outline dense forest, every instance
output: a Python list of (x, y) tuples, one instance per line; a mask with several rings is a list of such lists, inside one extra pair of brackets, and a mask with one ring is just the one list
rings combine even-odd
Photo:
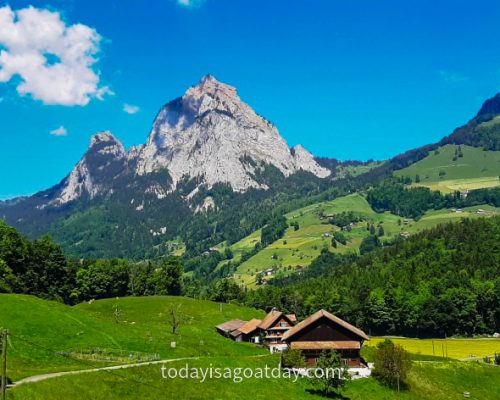
[(17, 231), (0, 220), (0, 293), (22, 293), (73, 304), (86, 300), (131, 295), (181, 295), (187, 280), (183, 278), (183, 269), (181, 261), (175, 258), (170, 258), (157, 262), (133, 263), (122, 259), (73, 261), (66, 258), (61, 249), (50, 237), (46, 236), (38, 240), (30, 241), (21, 235)]
[(303, 317), (321, 308), (329, 310), (373, 334), (399, 334), (419, 337), (484, 334), (500, 331), (500, 216), (488, 219), (464, 220), (460, 222), (442, 225), (358, 258), (354, 255), (340, 256), (326, 251), (300, 276), (276, 280), (272, 286), (246, 293), (244, 299), (245, 304), (260, 308), (276, 307)]
[[(160, 261), (136, 263), (119, 259), (71, 261), (66, 258), (60, 248), (48, 236), (31, 242), (4, 223), (0, 221), (0, 292), (27, 293), (72, 304), (86, 300), (118, 296), (166, 294), (208, 298), (217, 301), (236, 301), (261, 309), (276, 307), (303, 317), (321, 308), (329, 310), (373, 334), (400, 334), (419, 337), (484, 334), (500, 330), (500, 216), (445, 224), (382, 248), (378, 245), (370, 247), (362, 257), (353, 253), (341, 255), (325, 251), (302, 273), (271, 281), (269, 286), (253, 291), (243, 292), (231, 279), (216, 279), (208, 286), (184, 273), (184, 266), (189, 270), (195, 267), (193, 258), (182, 263), (182, 258), (166, 258)], [(197, 260), (206, 264), (207, 270), (220, 260), (232, 255), (216, 253)]]
[(418, 219), (427, 211), (433, 209), (440, 209), (450, 207), (464, 207), (482, 204), (489, 204), (496, 207), (500, 206), (500, 187), (488, 189), (483, 189), (471, 190), (465, 198), (458, 192), (450, 194), (444, 195), (437, 191), (432, 191), (428, 188), (422, 187), (407, 188), (401, 183), (394, 179), (387, 179), (376, 185), (368, 191), (367, 200), (373, 209), (378, 212), (390, 211), (395, 214), (405, 217)]

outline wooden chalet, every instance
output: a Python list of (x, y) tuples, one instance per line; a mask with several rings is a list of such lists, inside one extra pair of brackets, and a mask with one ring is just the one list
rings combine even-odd
[(224, 323), (216, 326), (216, 328), (217, 332), (224, 336), (232, 338), (234, 340), (236, 340), (236, 337), (240, 334), (236, 331), (248, 322), (243, 320), (235, 319), (236, 320), (231, 320)]
[(242, 341), (246, 341), (254, 343), (259, 343), (259, 331), (258, 326), (261, 322), (261, 320), (255, 319), (248, 321), (241, 320), (235, 319), (237, 320), (231, 320), (224, 323), (216, 326), (217, 332), (238, 342)]
[(364, 341), (369, 339), (367, 335), (361, 330), (330, 313), (324, 310), (320, 310), (286, 331), (280, 339), (290, 348), (301, 350), (305, 357), (307, 366), (312, 366), (316, 365), (317, 360), (321, 353), (326, 350), (336, 350), (340, 355), (348, 367), (361, 367), (366, 365), (360, 354), (360, 351)]
[(283, 312), (272, 309), (257, 327), (261, 330), (261, 335), (263, 336), (264, 344), (268, 346), (271, 352), (285, 350), (287, 346), (282, 340), (283, 335), (295, 325), (296, 319), (295, 314), (284, 314)]
[(236, 330), (239, 334), (235, 341), (244, 341), (259, 344), (260, 338), (258, 326), (262, 321), (258, 319), (252, 319)]

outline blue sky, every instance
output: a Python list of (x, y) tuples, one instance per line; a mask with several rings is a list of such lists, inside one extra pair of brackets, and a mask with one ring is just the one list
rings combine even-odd
[[(10, 30), (3, 33), (0, 25), (0, 47), (11, 55), (22, 54), (21, 63), (0, 59), (0, 198), (32, 193), (53, 185), (65, 176), (86, 150), (91, 134), (110, 129), (127, 147), (145, 142), (155, 115), (163, 104), (181, 94), (208, 72), (238, 88), (240, 96), (259, 113), (275, 123), (290, 145), (302, 144), (316, 155), (347, 159), (384, 159), (413, 147), (436, 141), (473, 116), (484, 100), (500, 90), (500, 4), (496, 1), (362, 1), (318, 0), (314, 1), (166, 0), (122, 0), (118, 1), (70, 0), (0, 2), (0, 9), (8, 4), (14, 13), (32, 4), (36, 12), (60, 13), (63, 26), (85, 25), (86, 30), (80, 30), (75, 41), (90, 46), (85, 58), (74, 57), (60, 47), (61, 36), (53, 36), (49, 47), (40, 36), (26, 51), (26, 45), (6, 41)], [(69, 57), (68, 65), (57, 73), (71, 80), (54, 79), (47, 69), (35, 70), (26, 61), (33, 50), (46, 57), (47, 65)], [(9, 67), (10, 75), (2, 77), (1, 69)], [(65, 91), (65, 82), (72, 82), (71, 91)], [(56, 48), (57, 57), (46, 55)], [(17, 15), (11, 23), (20, 22)]]

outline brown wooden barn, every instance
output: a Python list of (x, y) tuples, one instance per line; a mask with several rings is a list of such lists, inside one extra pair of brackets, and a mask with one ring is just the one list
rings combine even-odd
[(289, 348), (301, 350), (305, 356), (307, 365), (312, 366), (316, 365), (317, 359), (324, 350), (334, 350), (338, 352), (349, 367), (361, 367), (366, 365), (361, 356), (360, 351), (364, 341), (369, 339), (367, 335), (361, 330), (330, 313), (324, 310), (320, 310), (285, 332), (281, 339)]
[(216, 330), (222, 335), (233, 339), (239, 341), (238, 338), (239, 334), (237, 329), (244, 325), (249, 321), (246, 321), (237, 319), (233, 320), (231, 320), (224, 323), (216, 326)]
[(247, 321), (237, 319), (235, 320), (231, 320), (224, 323), (216, 326), (216, 330), (221, 334), (234, 340), (238, 342), (242, 341), (246, 341), (254, 343), (259, 343), (259, 330), (258, 326), (262, 320), (254, 319)]

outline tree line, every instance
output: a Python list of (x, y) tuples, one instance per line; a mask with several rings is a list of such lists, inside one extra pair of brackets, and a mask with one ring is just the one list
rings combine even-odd
[(418, 219), (427, 211), (433, 209), (439, 209), (453, 207), (465, 207), (483, 204), (489, 204), (496, 207), (500, 206), (500, 188), (480, 189), (470, 191), (467, 196), (463, 196), (458, 192), (444, 195), (437, 191), (432, 191), (428, 188), (422, 187), (407, 188), (402, 184), (394, 179), (387, 179), (376, 185), (367, 192), (367, 201), (376, 212), (380, 212), (389, 211), (397, 215), (404, 217)]
[(169, 258), (154, 262), (135, 263), (122, 259), (68, 260), (59, 247), (48, 235), (31, 242), (14, 229), (0, 220), (0, 292), (28, 294), (72, 304), (87, 300), (130, 295), (140, 296), (145, 295), (181, 295), (188, 284), (183, 276), (183, 265), (179, 259)]
[(271, 281), (270, 286), (245, 293), (243, 301), (246, 305), (264, 309), (275, 307), (304, 317), (321, 308), (327, 309), (372, 334), (384, 335), (395, 334), (418, 337), (442, 337), (456, 335), (491, 334), (500, 330), (500, 216), (486, 219), (465, 219), (459, 222), (444, 224), (360, 257), (355, 255), (339, 255), (324, 251), (302, 275)]
[[(271, 280), (269, 286), (252, 291), (243, 291), (232, 279), (218, 279), (208, 285), (184, 272), (181, 258), (167, 258), (153, 262), (132, 262), (121, 259), (101, 260), (68, 260), (59, 247), (48, 236), (31, 242), (4, 223), (0, 221), (0, 292), (25, 293), (72, 304), (91, 299), (132, 295), (184, 295), (224, 302), (235, 301), (264, 310), (274, 307), (305, 317), (321, 308), (327, 309), (372, 334), (396, 334), (420, 337), (442, 337), (456, 335), (490, 334), (500, 330), (500, 217), (490, 217), (445, 224), (396, 242), (389, 247), (377, 248), (361, 257), (353, 253), (341, 255), (325, 251), (301, 274), (294, 274), (290, 277)], [(207, 269), (228, 255), (214, 253), (205, 258)]]

